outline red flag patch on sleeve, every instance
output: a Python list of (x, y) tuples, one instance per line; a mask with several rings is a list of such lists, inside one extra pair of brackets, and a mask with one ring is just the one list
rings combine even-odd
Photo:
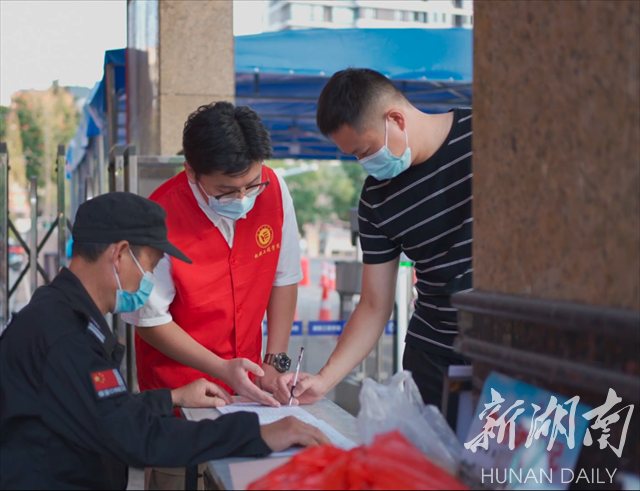
[(112, 370), (107, 370), (91, 373), (91, 377), (98, 399), (102, 399), (126, 392), (127, 392), (127, 388), (121, 375), (117, 369), (110, 369)]

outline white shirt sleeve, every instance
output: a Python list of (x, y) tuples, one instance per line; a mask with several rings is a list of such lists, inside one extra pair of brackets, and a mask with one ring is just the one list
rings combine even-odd
[(148, 300), (142, 308), (134, 312), (125, 314), (121, 314), (121, 318), (128, 323), (140, 327), (152, 327), (165, 324), (173, 320), (169, 310), (169, 308), (175, 297), (175, 286), (171, 275), (172, 269), (171, 257), (165, 254), (163, 258), (159, 261), (154, 271), (155, 281), (154, 287)]
[(303, 277), (300, 259), (300, 248), (297, 222), (292, 198), (285, 182), (279, 175), (278, 178), (281, 189), (283, 202), (283, 222), (282, 237), (279, 260), (273, 286), (280, 287), (299, 283)]

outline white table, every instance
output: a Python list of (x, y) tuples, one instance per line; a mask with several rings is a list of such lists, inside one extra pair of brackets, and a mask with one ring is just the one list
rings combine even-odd
[[(307, 406), (302, 406), (302, 408), (318, 419), (326, 422), (344, 436), (356, 443), (360, 442), (357, 431), (355, 418), (327, 398), (315, 404)], [(219, 460), (209, 461), (207, 466), (208, 474), (208, 479), (204, 480), (209, 485), (213, 485), (215, 489), (229, 490), (234, 489), (231, 478), (230, 465), (236, 463), (263, 460), (254, 458), (228, 458)], [(198, 420), (204, 417), (214, 420), (220, 417), (220, 413), (215, 409), (191, 409), (187, 412), (183, 411), (185, 418), (190, 420), (193, 414)]]

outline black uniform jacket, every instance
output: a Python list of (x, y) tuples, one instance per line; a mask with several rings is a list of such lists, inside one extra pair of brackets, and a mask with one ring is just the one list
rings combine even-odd
[(50, 285), (38, 289), (29, 304), (15, 316), (0, 338), (0, 489), (126, 489), (128, 466), (141, 468), (147, 466), (182, 467), (228, 456), (262, 456), (271, 452), (261, 437), (257, 415), (245, 413), (224, 416), (215, 421), (191, 422), (174, 417), (170, 390), (166, 389), (145, 392), (136, 396), (129, 393), (118, 370), (124, 354), (124, 347), (116, 341), (101, 313), (77, 277), (64, 268)]

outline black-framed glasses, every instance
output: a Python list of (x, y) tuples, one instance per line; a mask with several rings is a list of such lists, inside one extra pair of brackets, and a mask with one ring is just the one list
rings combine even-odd
[(238, 195), (242, 193), (245, 197), (252, 198), (256, 197), (263, 192), (266, 187), (270, 184), (270, 181), (266, 181), (261, 183), (249, 186), (245, 188), (212, 197), (215, 199), (222, 205), (228, 204), (232, 202), (237, 199)]

